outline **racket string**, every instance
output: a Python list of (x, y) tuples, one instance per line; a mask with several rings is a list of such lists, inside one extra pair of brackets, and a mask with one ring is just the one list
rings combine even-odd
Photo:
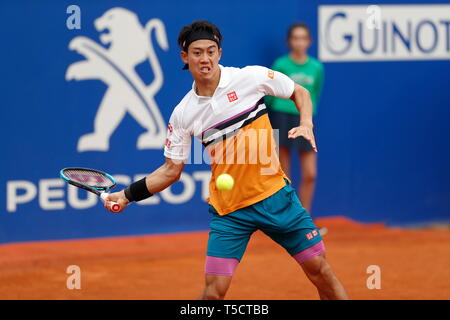
[(115, 184), (113, 181), (104, 175), (98, 172), (88, 170), (76, 169), (69, 169), (64, 171), (64, 174), (70, 179), (76, 182), (81, 183), (87, 185), (91, 187), (97, 187), (106, 188), (110, 187)]

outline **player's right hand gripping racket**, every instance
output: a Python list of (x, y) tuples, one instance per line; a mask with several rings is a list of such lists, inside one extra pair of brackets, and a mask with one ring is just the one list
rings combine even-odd
[[(65, 168), (60, 171), (60, 177), (65, 181), (70, 184), (83, 189), (91, 192), (99, 196), (103, 201), (107, 201), (108, 193), (109, 191), (116, 186), (116, 182), (112, 176), (104, 172), (98, 170), (85, 168), (73, 167), (68, 167), (70, 168)], [(114, 212), (120, 212), (120, 206), (117, 202), (112, 202), (111, 209)]]

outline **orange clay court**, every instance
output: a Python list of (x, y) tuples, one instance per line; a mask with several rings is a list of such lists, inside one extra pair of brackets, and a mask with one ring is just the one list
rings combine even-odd
[[(208, 235), (207, 231), (199, 232), (70, 241), (61, 241), (7, 244), (0, 246), (0, 299), (195, 299), (203, 289), (205, 253)], [(351, 299), (450, 299), (450, 231), (447, 227), (411, 230), (385, 227), (381, 224), (365, 225), (340, 217), (316, 219), (318, 225), (327, 226), (329, 232), (324, 238), (327, 250), (327, 256), (335, 272), (346, 288)], [(285, 300), (318, 299), (318, 294), (297, 264), (285, 251), (265, 235), (258, 231), (251, 238), (246, 254), (237, 269), (226, 299), (266, 299)], [(78, 265), (81, 270), (81, 290), (68, 290), (65, 283), (70, 275), (65, 271), (69, 265)], [(381, 289), (368, 289), (366, 283), (369, 275), (366, 271), (371, 264), (381, 267)]]

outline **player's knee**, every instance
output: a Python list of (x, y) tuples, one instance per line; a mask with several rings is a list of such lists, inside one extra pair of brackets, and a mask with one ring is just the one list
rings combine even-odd
[(220, 288), (219, 286), (211, 285), (210, 285), (205, 288), (204, 299), (207, 300), (223, 300), (226, 294), (227, 288)]
[(318, 275), (319, 273), (320, 278), (325, 280), (330, 279), (333, 275), (333, 274), (332, 270), (330, 266), (327, 262), (328, 261), (324, 260), (324, 263), (322, 263), (319, 269)]
[(326, 260), (324, 256), (319, 256), (315, 258), (319, 261), (315, 264), (315, 268), (311, 268), (308, 273), (310, 278), (315, 282), (319, 281), (321, 282), (325, 280), (325, 281), (329, 279), (333, 276), (332, 270), (330, 266)]
[(207, 256), (205, 266), (205, 275), (206, 277), (204, 294), (203, 295), (203, 299), (210, 300), (223, 300), (228, 289), (231, 282), (232, 276), (239, 262), (237, 259), (231, 258), (223, 258), (217, 257)]
[(203, 299), (210, 300), (223, 300), (226, 294), (229, 287), (231, 281), (231, 277), (224, 277), (207, 275), (206, 280), (205, 288), (204, 292)]

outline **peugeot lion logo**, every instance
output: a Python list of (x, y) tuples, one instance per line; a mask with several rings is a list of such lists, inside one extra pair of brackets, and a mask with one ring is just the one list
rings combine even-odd
[[(101, 43), (110, 47), (106, 48), (86, 37), (81, 36), (73, 38), (68, 48), (84, 56), (85, 60), (71, 64), (66, 73), (66, 80), (86, 80), (97, 79), (103, 81), (108, 87), (99, 105), (94, 121), (94, 132), (83, 135), (79, 138), (77, 148), (78, 152), (89, 151), (108, 151), (110, 137), (121, 122), (127, 112), (146, 130), (137, 140), (137, 149), (159, 149), (164, 146), (165, 138), (165, 123), (154, 98), (156, 94), (163, 85), (163, 73), (151, 41), (151, 32), (155, 30), (157, 43), (163, 50), (168, 51), (168, 43), (164, 25), (160, 19), (150, 19), (144, 28), (140, 23), (136, 14), (123, 8), (111, 8), (93, 23), (98, 32), (108, 31), (100, 35)], [(147, 59), (154, 73), (154, 81), (147, 86), (135, 71), (135, 67)]]

